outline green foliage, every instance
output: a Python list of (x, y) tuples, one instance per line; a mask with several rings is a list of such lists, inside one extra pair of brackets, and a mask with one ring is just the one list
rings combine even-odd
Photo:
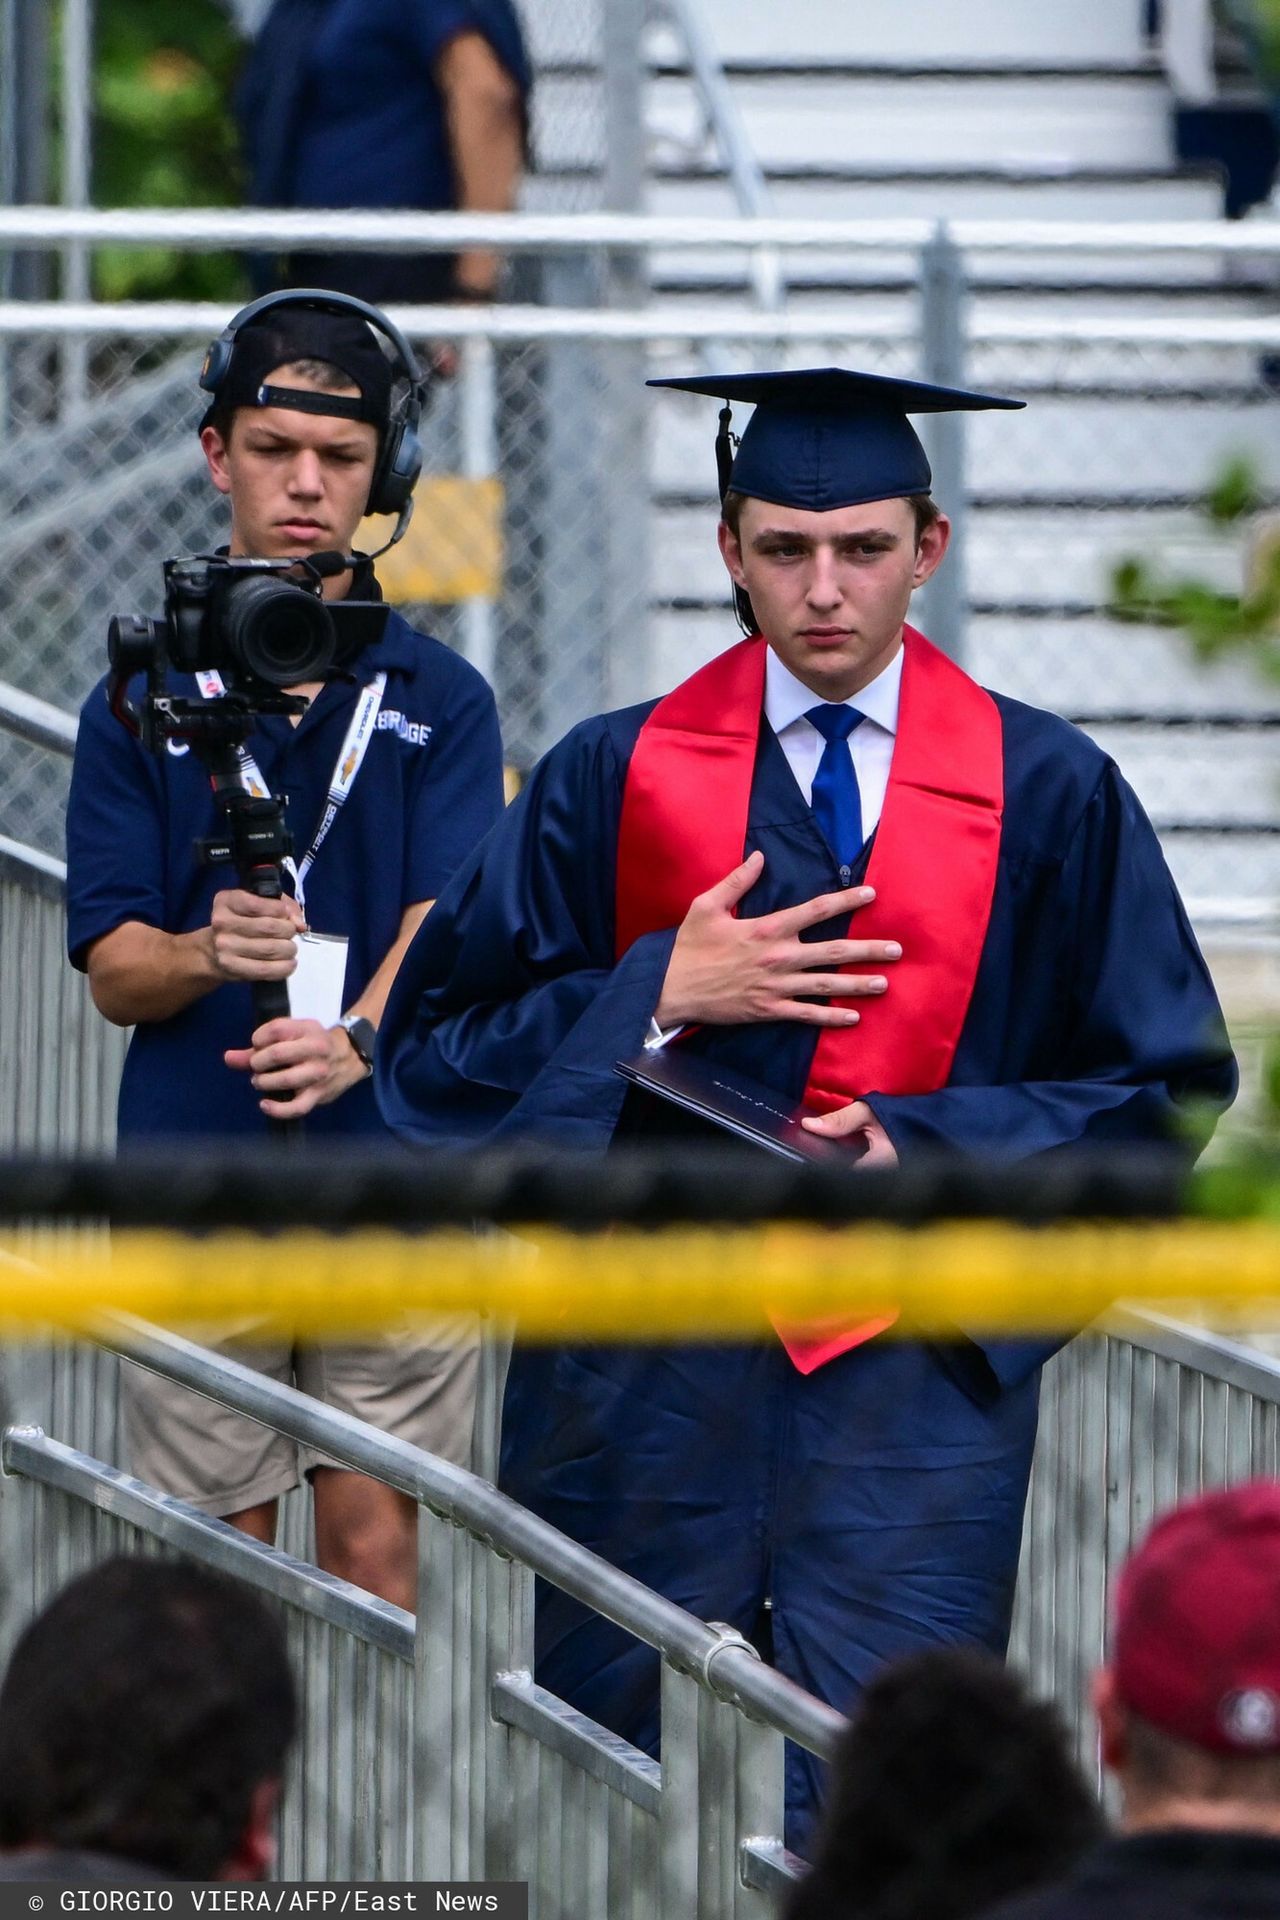
[(1268, 1109), (1275, 1115), (1280, 1116), (1280, 1037), (1273, 1037), (1265, 1053), (1263, 1064), (1263, 1090)]
[(1259, 476), (1251, 460), (1242, 455), (1229, 457), (1218, 475), (1211, 483), (1206, 499), (1206, 512), (1212, 521), (1219, 524), (1234, 523), (1258, 511), (1263, 505), (1264, 497)]
[(1187, 1210), (1200, 1217), (1223, 1220), (1262, 1219), (1280, 1224), (1280, 1156), (1274, 1143), (1256, 1142), (1251, 1145), (1236, 1144), (1229, 1158), (1205, 1162), (1195, 1169), (1187, 1186)]
[[(1199, 579), (1169, 576), (1160, 562), (1136, 555), (1125, 556), (1113, 568), (1110, 611), (1118, 618), (1182, 630), (1200, 659), (1210, 661), (1230, 655), (1245, 657), (1267, 681), (1280, 682), (1280, 517), (1263, 518), (1265, 497), (1258, 472), (1247, 459), (1235, 457), (1226, 464), (1209, 487), (1204, 504), (1205, 517), (1214, 528), (1237, 526), (1242, 530), (1242, 591), (1234, 596), (1220, 591)], [(1275, 1144), (1280, 1144), (1280, 1036), (1271, 1037), (1263, 1061), (1261, 1134)], [(1280, 1181), (1272, 1181), (1270, 1211), (1280, 1219)], [(1277, 32), (1280, 36), (1280, 0), (1275, 0)]]
[(1257, 50), (1259, 69), (1263, 77), (1273, 83), (1280, 82), (1280, 0), (1251, 0), (1250, 11), (1253, 37)]
[[(229, 103), (243, 48), (227, 10), (215, 0), (113, 0), (95, 10), (93, 201), (102, 206), (186, 207), (239, 205), (242, 195), (237, 136)], [(104, 299), (239, 299), (247, 284), (239, 260), (228, 254), (184, 254), (169, 250), (100, 249), (94, 263), (95, 293)]]
[[(1136, 554), (1123, 557), (1112, 570), (1110, 610), (1117, 618), (1179, 629), (1185, 632), (1198, 655), (1206, 661), (1241, 653), (1268, 679), (1280, 681), (1280, 526), (1257, 525), (1253, 552), (1244, 568), (1248, 578), (1239, 594), (1225, 593), (1196, 578), (1168, 574), (1161, 563)], [(1257, 473), (1249, 461), (1236, 457), (1223, 468), (1206, 493), (1204, 516), (1216, 527), (1250, 524), (1257, 515), (1265, 497)]]

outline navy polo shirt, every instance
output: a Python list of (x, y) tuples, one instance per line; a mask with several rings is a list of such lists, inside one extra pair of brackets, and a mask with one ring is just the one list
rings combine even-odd
[[(357, 998), (397, 937), (406, 907), (435, 897), (502, 810), (501, 744), (493, 696), (480, 674), (440, 642), (418, 635), (392, 610), (381, 641), (364, 649), (348, 672), (332, 676), (295, 728), (283, 715), (259, 719), (248, 745), (272, 791), (282, 796), (298, 862), (310, 847), (361, 687), (385, 669), (387, 680), (375, 731), (360, 770), (306, 880), (306, 912), (313, 930), (349, 938), (344, 1007)], [(221, 830), (207, 775), (194, 754), (173, 742), (160, 757), (148, 753), (109, 713), (103, 680), (83, 707), (67, 816), (68, 952), (81, 970), (93, 941), (130, 919), (176, 934), (208, 926), (215, 892), (238, 884), (233, 868), (202, 866), (193, 844)], [(254, 1023), (249, 985), (228, 982), (170, 1019), (137, 1027), (126, 1058), (119, 1103), (120, 1135), (239, 1134), (267, 1129), (248, 1076), (226, 1067), (223, 1049), (246, 1044)], [(369, 1080), (307, 1117), (307, 1130), (316, 1135), (384, 1132)], [(195, 698), (195, 682), (175, 674), (172, 693)]]
[(290, 154), (281, 157), (287, 176), (281, 203), (292, 206), (450, 208), (457, 202), (444, 99), (434, 77), (435, 65), (449, 42), (465, 32), (480, 32), (523, 92), (528, 90), (529, 73), (518, 22), (507, 0), (330, 0), (310, 34), (296, 93), (296, 118)]

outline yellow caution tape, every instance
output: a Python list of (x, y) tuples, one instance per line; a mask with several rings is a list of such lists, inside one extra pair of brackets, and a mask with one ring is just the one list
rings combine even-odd
[[(84, 1327), (103, 1309), (120, 1309), (166, 1324), (251, 1317), (310, 1336), (371, 1331), (410, 1315), (478, 1311), (519, 1321), (523, 1337), (542, 1339), (704, 1339), (760, 1336), (772, 1312), (788, 1322), (868, 1317), (897, 1307), (903, 1330), (941, 1333), (958, 1328), (985, 1333), (1079, 1329), (1116, 1301), (1212, 1305), (1216, 1324), (1241, 1315), (1280, 1318), (1280, 1224), (1264, 1221), (1187, 1221), (1151, 1226), (1084, 1222), (1036, 1229), (998, 1221), (947, 1223), (912, 1230), (875, 1223), (834, 1228), (785, 1224), (730, 1231), (690, 1227), (584, 1236), (549, 1228), (472, 1235), (458, 1230), (416, 1235), (389, 1232), (182, 1235), (171, 1231), (18, 1239), (0, 1247), (0, 1319), (11, 1332), (39, 1326)], [(38, 1276), (3, 1255), (36, 1257)]]

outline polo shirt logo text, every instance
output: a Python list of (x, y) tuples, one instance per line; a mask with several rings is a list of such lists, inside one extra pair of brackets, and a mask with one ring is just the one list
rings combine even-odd
[(384, 708), (379, 713), (375, 722), (377, 730), (390, 730), (396, 732), (400, 738), (412, 745), (425, 745), (433, 731), (432, 724), (410, 720), (400, 711)]

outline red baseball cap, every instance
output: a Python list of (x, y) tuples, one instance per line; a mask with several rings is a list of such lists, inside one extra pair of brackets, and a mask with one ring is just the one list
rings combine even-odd
[(1117, 1694), (1131, 1710), (1156, 1727), (1198, 1747), (1233, 1755), (1280, 1753), (1280, 1482), (1258, 1481), (1193, 1500), (1160, 1519), (1122, 1571), (1116, 1598), (1110, 1663)]

